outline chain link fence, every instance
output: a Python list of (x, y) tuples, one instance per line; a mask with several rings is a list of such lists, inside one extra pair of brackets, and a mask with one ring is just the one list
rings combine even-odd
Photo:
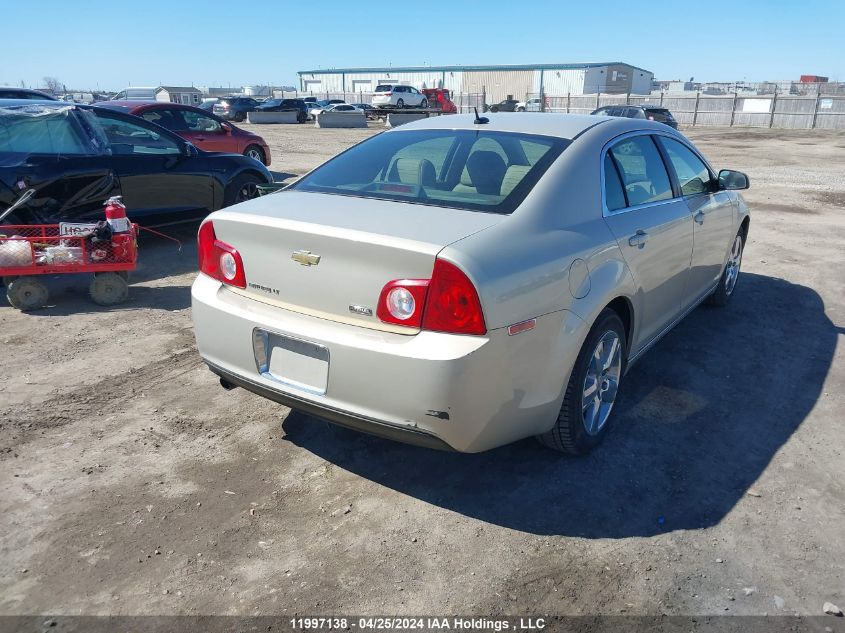
[(527, 104), (532, 99), (540, 99), (543, 111), (588, 114), (601, 107), (612, 105), (658, 105), (669, 109), (681, 125), (693, 126), (764, 127), (790, 129), (845, 129), (845, 94), (818, 92), (814, 95), (766, 94), (745, 95), (738, 93), (722, 95), (712, 95), (699, 93), (663, 93), (648, 95), (603, 94), (558, 96), (533, 94), (526, 95)]

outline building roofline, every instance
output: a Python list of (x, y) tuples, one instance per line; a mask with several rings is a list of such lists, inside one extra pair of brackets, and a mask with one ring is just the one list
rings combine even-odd
[(635, 70), (653, 74), (651, 71), (623, 62), (604, 62), (601, 63), (536, 64), (502, 65), (471, 65), (433, 66), (381, 67), (340, 68), (305, 70), (298, 71), (297, 75), (322, 74), (368, 73), (413, 72), (453, 72), (476, 71), (503, 71), (526, 70), (557, 70), (582, 69), (620, 65), (627, 66)]

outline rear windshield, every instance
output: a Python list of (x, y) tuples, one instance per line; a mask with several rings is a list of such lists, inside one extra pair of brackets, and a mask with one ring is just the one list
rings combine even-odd
[(644, 109), (648, 114), (666, 116), (671, 116), (670, 110), (663, 108), (645, 107)]
[(300, 180), (289, 189), (294, 190), (379, 199), (399, 200), (414, 203), (503, 214), (512, 213), (532, 189), (546, 170), (571, 141), (565, 139), (515, 133), (466, 130), (414, 130), (381, 134), (353, 147)]
[(392, 85), (382, 84), (381, 85), (377, 85), (375, 89), (375, 92), (390, 92), (392, 89)]

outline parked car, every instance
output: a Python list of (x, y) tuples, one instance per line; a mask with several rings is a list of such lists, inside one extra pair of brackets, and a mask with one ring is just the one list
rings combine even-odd
[(391, 107), (401, 109), (406, 107), (419, 108), (428, 108), (428, 101), (427, 97), (414, 87), (401, 84), (380, 84), (376, 86), (372, 99), (372, 106), (379, 108), (384, 108)]
[(532, 98), (525, 101), (521, 101), (516, 104), (515, 111), (519, 112), (523, 112), (528, 111), (538, 112), (543, 110), (542, 105), (542, 100), (539, 98)]
[(308, 118), (308, 106), (304, 100), (288, 98), (289, 99), (269, 99), (256, 107), (256, 111), (265, 112), (297, 111), (297, 119), (299, 123), (304, 123)]
[(327, 99), (307, 103), (308, 114), (311, 119), (315, 117), (317, 113), (324, 110), (330, 106), (334, 105), (345, 104), (344, 100), (338, 99)]
[(516, 111), (519, 101), (511, 98), (512, 99), (505, 99), (499, 102), (488, 107), (487, 110), (491, 112), (512, 112)]
[(126, 101), (127, 100), (155, 100), (157, 87), (127, 87), (113, 96), (112, 100)]
[(0, 100), (0, 214), (30, 188), (37, 190), (34, 197), (16, 210), (6, 223), (35, 223), (103, 219), (103, 201), (114, 195), (122, 195), (130, 217), (145, 224), (179, 221), (203, 216), (212, 211), (256, 196), (256, 185), (272, 183), (272, 177), (267, 168), (250, 158), (237, 154), (210, 153), (200, 150), (175, 134), (143, 119), (112, 109), (53, 101)]
[(317, 115), (324, 112), (342, 113), (361, 112), (367, 113), (361, 108), (353, 104), (339, 103), (331, 104), (321, 107), (311, 108), (309, 112), (312, 118), (316, 118)]
[(246, 118), (247, 113), (256, 109), (260, 103), (252, 97), (236, 97), (221, 97), (218, 102), (213, 105), (212, 112), (223, 119), (238, 122), (243, 122)]
[(668, 109), (658, 105), (645, 104), (641, 105), (612, 105), (599, 108), (591, 113), (591, 115), (624, 117), (657, 121), (675, 129), (678, 129), (678, 123)]
[(98, 106), (121, 110), (140, 117), (174, 132), (200, 149), (211, 152), (239, 153), (257, 160), (265, 165), (271, 165), (271, 155), (269, 147), (261, 136), (241, 129), (209, 112), (196, 107), (168, 102), (148, 101), (111, 101)]
[(17, 99), (40, 100), (47, 100), (56, 101), (60, 100), (55, 97), (39, 91), (24, 88), (0, 87), (0, 99)]
[(216, 98), (206, 98), (197, 106), (201, 109), (208, 112), (213, 112), (213, 106), (220, 101)]
[(473, 115), (427, 118), (372, 137), (330, 160), (280, 192), (209, 216), (199, 229), (200, 274), (192, 287), (193, 320), (199, 353), (225, 387), (238, 386), (317, 417), (379, 435), (433, 447), (476, 453), (534, 434), (553, 449), (587, 453), (604, 438), (626, 369), (701, 301), (724, 305), (735, 295), (750, 212), (738, 190), (749, 186), (742, 172), (714, 170), (685, 136), (648, 120), (534, 113), (491, 116), (478, 119)]
[(421, 91), (426, 97), (429, 107), (442, 111), (444, 113), (457, 113), (457, 106), (451, 101), (449, 89), (431, 88), (429, 89), (424, 89)]

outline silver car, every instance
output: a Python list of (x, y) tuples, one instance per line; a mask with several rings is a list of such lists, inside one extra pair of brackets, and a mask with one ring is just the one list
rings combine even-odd
[(314, 416), (374, 434), (431, 447), (475, 453), (533, 435), (554, 449), (582, 454), (597, 445), (608, 430), (614, 403), (627, 368), (701, 301), (724, 306), (735, 292), (749, 221), (748, 208), (736, 190), (749, 187), (741, 171), (714, 171), (686, 137), (664, 125), (643, 120), (537, 113), (507, 114), (479, 118), (470, 115), (430, 118), (377, 135), (345, 151), (283, 191), (212, 213), (199, 229), (200, 273), (192, 287), (193, 318), (199, 352), (225, 388), (241, 387)]

